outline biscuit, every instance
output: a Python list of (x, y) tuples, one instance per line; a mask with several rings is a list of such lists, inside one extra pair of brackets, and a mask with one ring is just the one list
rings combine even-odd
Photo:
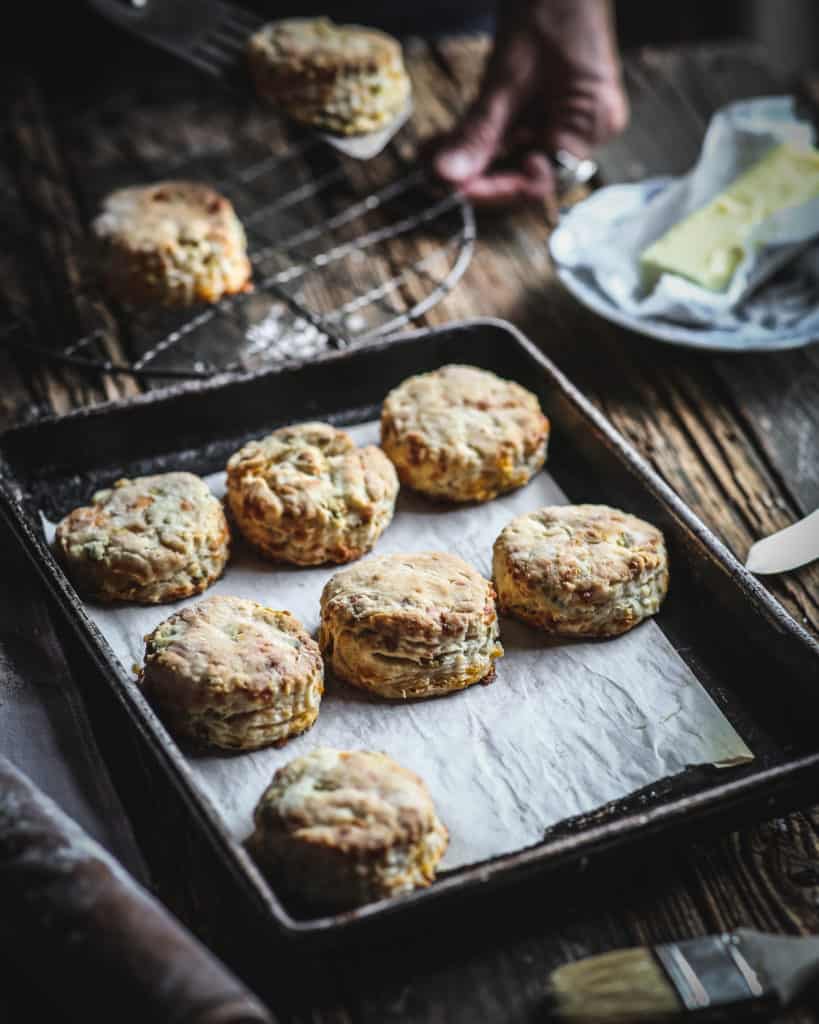
[(230, 511), (244, 536), (265, 556), (273, 560), (305, 565), (348, 562), (369, 551), (392, 519), (399, 483), (393, 466), (381, 450), (374, 446), (358, 448), (348, 434), (324, 423), (307, 423), (281, 428), (259, 440), (248, 443), (230, 458), (227, 468), (227, 495)]
[(657, 612), (667, 592), (669, 574), (664, 538), (657, 528), (632, 515), (603, 505), (549, 506), (512, 520), (499, 535), (493, 547), (493, 572), (500, 610), (558, 637), (612, 637), (626, 632), (645, 618)]
[(56, 527), (56, 552), (71, 579), (83, 593), (103, 601), (131, 601), (147, 605), (168, 602), (200, 593), (221, 575), (228, 558), (230, 536), (222, 506), (199, 477), (187, 472), (174, 472), (117, 481), (112, 488), (94, 493), (91, 504), (74, 510)]
[(230, 201), (207, 185), (185, 181), (164, 181), (149, 185), (123, 188), (108, 195), (103, 201), (101, 211), (93, 223), (92, 230), (98, 242), (101, 272), (109, 291), (123, 302), (140, 305), (186, 306), (201, 302), (214, 303), (224, 296), (250, 290), (251, 266), (246, 253), (245, 233)]
[(322, 592), (319, 643), (327, 663), (336, 676), (358, 687), (391, 699), (429, 697), (451, 692), (494, 677), (494, 660), (502, 656), (493, 586), (458, 556), (446, 553), (428, 552), (375, 557), (342, 571), (330, 579)]
[(405, 70), (399, 42), (383, 32), (354, 25), (338, 25), (325, 18), (313, 19), (294, 18), (267, 24), (252, 36), (248, 45), (249, 67), (259, 95), (277, 106), (294, 119), (340, 134), (362, 134), (377, 130), (392, 120), (404, 108), (412, 88)]
[(504, 492), (525, 485), (545, 462), (550, 423), (541, 411), (537, 397), (519, 385), (473, 366), (447, 365), (435, 371), (408, 378), (386, 396), (381, 413), (381, 441), (383, 449), (396, 466), (401, 482), (427, 495), (459, 502), (487, 501)]
[(267, 608), (256, 602), (238, 597), (215, 595), (171, 615), (146, 637), (145, 662), (139, 679), (146, 695), (173, 732), (222, 749), (251, 750), (282, 742), (309, 729), (317, 717), (323, 689), (323, 663), (318, 646), (292, 614)]
[(382, 753), (318, 748), (280, 767), (255, 809), (255, 830), (247, 845), (255, 858), (289, 889), (310, 904), (337, 909), (349, 908), (430, 885), (449, 841), (447, 831), (438, 818), (424, 781)]

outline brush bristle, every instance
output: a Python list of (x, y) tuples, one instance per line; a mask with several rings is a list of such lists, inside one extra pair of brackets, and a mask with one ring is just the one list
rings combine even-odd
[(551, 975), (550, 988), (554, 1016), (562, 1020), (581, 1021), (587, 1024), (614, 1022), (667, 1020), (683, 1013), (684, 1009), (675, 991), (648, 948), (620, 950), (589, 958), (560, 967)]

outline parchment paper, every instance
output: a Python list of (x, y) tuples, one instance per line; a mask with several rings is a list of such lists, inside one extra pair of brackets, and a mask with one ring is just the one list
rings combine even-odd
[[(425, 778), (451, 838), (443, 867), (454, 868), (538, 843), (545, 828), (701, 763), (738, 764), (752, 759), (751, 753), (653, 621), (615, 640), (548, 646), (540, 633), (510, 620), (502, 620), (501, 634), (506, 654), (498, 663), (496, 681), (441, 698), (404, 703), (377, 700), (329, 677), (316, 726), (281, 748), (236, 755), (190, 756), (193, 771), (240, 841), (252, 831), (252, 809), (278, 765), (317, 746), (380, 749)], [(525, 488), (481, 506), (449, 508), (403, 490), (394, 520), (376, 546), (376, 553), (433, 550), (454, 551), (488, 577), (491, 571), (491, 546), (503, 526), (517, 514), (568, 500), (545, 471)], [(312, 633), (317, 629), (321, 588), (339, 567), (281, 568), (261, 561), (237, 541), (225, 576), (208, 591), (248, 597), (295, 613)], [(127, 669), (139, 665), (144, 651), (143, 637), (176, 608), (191, 601), (166, 606), (106, 608), (88, 604), (88, 611)], [(378, 442), (378, 424), (369, 422), (349, 431), (359, 444)], [(224, 475), (206, 478), (217, 496), (224, 494)]]
[(380, 129), (360, 135), (348, 136), (337, 133), (317, 131), (320, 138), (339, 151), (348, 156), (358, 160), (368, 160), (378, 155), (386, 146), (409, 119), (413, 111), (413, 97), (409, 96), (402, 108), (387, 125)]
[[(615, 185), (599, 190), (568, 213), (550, 239), (550, 249), (556, 263), (597, 289), (621, 310), (635, 317), (663, 318), (678, 323), (710, 326), (727, 330), (742, 330), (760, 321), (768, 328), (791, 328), (797, 314), (807, 326), (819, 327), (819, 312), (814, 301), (803, 311), (793, 285), (806, 275), (815, 260), (819, 235), (819, 198), (782, 211), (759, 226), (750, 238), (727, 291), (717, 294), (676, 275), (664, 274), (650, 295), (643, 292), (639, 258), (644, 249), (675, 224), (710, 201), (775, 145), (785, 142), (800, 148), (814, 143), (813, 126), (798, 117), (791, 97), (763, 97), (732, 104), (713, 115), (697, 164), (689, 174), (675, 179), (658, 180), (646, 202), (646, 184)], [(761, 288), (785, 263), (794, 269), (787, 282)]]

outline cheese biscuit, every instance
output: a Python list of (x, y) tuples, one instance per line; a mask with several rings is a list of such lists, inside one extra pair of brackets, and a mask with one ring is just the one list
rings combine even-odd
[(373, 557), (338, 573), (325, 585), (321, 598), (321, 623), (318, 641), (329, 667), (340, 679), (384, 697), (395, 699), (429, 697), (451, 692), (494, 677), (494, 661), (502, 655), (493, 586), (459, 557), (447, 553), (431, 552)]
[(103, 200), (101, 212), (93, 222), (92, 230), (98, 244), (101, 273), (109, 291), (121, 301), (135, 305), (188, 306), (202, 302), (213, 303), (225, 296), (249, 290), (251, 273), (244, 231), (230, 201), (207, 185), (186, 181), (164, 181), (149, 185), (124, 188), (110, 194)]
[(396, 466), (401, 483), (431, 496), (458, 502), (485, 501), (526, 484), (545, 462), (550, 423), (541, 411), (537, 397), (519, 385), (473, 366), (447, 365), (436, 371), (410, 377), (389, 393), (383, 403), (381, 418), (381, 441), (383, 449)]
[(383, 753), (318, 748), (279, 769), (255, 809), (255, 830), (247, 845), (256, 859), (286, 887), (309, 903), (330, 909), (346, 909), (430, 885), (449, 841), (447, 831), (437, 816), (427, 788), (422, 780)]
[(405, 70), (399, 41), (380, 31), (355, 25), (338, 25), (325, 18), (313, 19), (293, 18), (267, 24), (252, 36), (248, 45), (249, 67), (259, 95), (277, 106), (294, 119), (339, 134), (353, 135), (369, 133), (386, 125), (405, 107), (412, 89)]
[(358, 448), (347, 433), (324, 423), (307, 423), (282, 428), (259, 440), (250, 442), (230, 458), (227, 468), (227, 495), (229, 508), (240, 530), (255, 548), (270, 560), (305, 565), (349, 562), (371, 549), (392, 518), (399, 485), (394, 468), (382, 451), (374, 446)]
[(172, 732), (221, 749), (250, 750), (282, 742), (309, 729), (317, 717), (323, 689), (323, 663), (318, 647), (292, 613), (268, 608), (254, 601), (232, 596), (215, 595), (171, 615), (146, 637), (146, 653), (140, 681), (145, 693)]
[(493, 544), (493, 572), (500, 610), (558, 637), (611, 637), (625, 632), (657, 612), (667, 592), (669, 575), (664, 538), (657, 528), (632, 515), (605, 505), (549, 506), (511, 520)]
[(90, 505), (77, 508), (62, 520), (56, 529), (56, 552), (68, 575), (82, 592), (101, 601), (131, 601), (143, 604), (165, 603), (200, 593), (221, 575), (228, 558), (230, 536), (222, 506), (199, 477), (187, 472), (172, 472), (117, 481), (112, 488), (96, 492)]

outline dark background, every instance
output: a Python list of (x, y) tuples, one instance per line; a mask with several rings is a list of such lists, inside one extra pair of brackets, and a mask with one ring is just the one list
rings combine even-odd
[[(819, 5), (813, 0), (722, 0), (710, 3), (700, 3), (647, 0), (620, 0), (614, 4), (622, 49), (631, 49), (648, 44), (662, 45), (746, 37), (761, 42), (773, 63), (785, 70), (799, 70), (819, 60)], [(41, 5), (19, 0), (10, 11), (6, 8), (3, 29), (0, 33), (0, 75), (13, 74), (23, 68), (35, 66), (41, 72), (47, 68), (54, 83), (64, 95), (95, 88), (102, 89), (109, 70), (122, 68), (123, 62), (134, 65), (142, 75), (167, 64), (167, 58), (137, 42), (107, 24), (81, 0)], [(351, 20), (378, 25), (398, 34), (440, 34), (491, 29), (494, 4), (489, 0), (409, 0), (405, 2), (378, 3), (373, 0), (331, 0), (322, 4), (306, 4), (297, 1), (251, 0), (242, 5), (270, 17), (326, 13), (338, 20)], [(111, 0), (124, 5), (129, 0)]]

